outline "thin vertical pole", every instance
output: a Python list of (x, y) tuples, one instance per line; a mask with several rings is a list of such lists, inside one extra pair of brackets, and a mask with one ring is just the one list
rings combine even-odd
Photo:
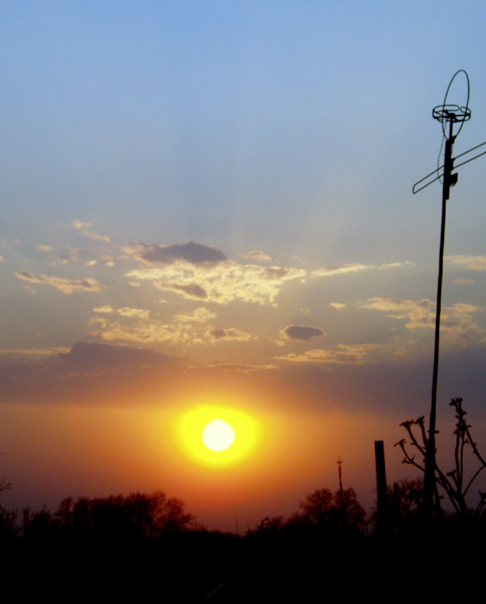
[(343, 462), (339, 457), (337, 463), (338, 464), (339, 484), (340, 499), (341, 509), (341, 521), (343, 525), (344, 525), (346, 518), (345, 519), (344, 497), (343, 493), (342, 476), (342, 469), (341, 467)]
[(384, 445), (384, 441), (375, 441), (375, 458), (376, 470), (377, 492), (378, 529), (383, 530), (387, 525), (387, 494), (386, 471), (385, 466)]
[(444, 252), (446, 219), (446, 203), (449, 198), (450, 186), (456, 183), (451, 174), (453, 168), (452, 149), (455, 138), (452, 133), (454, 120), (450, 115), (450, 133), (445, 145), (444, 177), (443, 186), (441, 230), (440, 243), (438, 280), (434, 348), (434, 358), (431, 406), (425, 464), (424, 489), (424, 513), (427, 518), (431, 518), (433, 507), (433, 498), (435, 490), (435, 472), (436, 464), (435, 460), (436, 450), (435, 440), (436, 428), (436, 416), (439, 358), (440, 327)]

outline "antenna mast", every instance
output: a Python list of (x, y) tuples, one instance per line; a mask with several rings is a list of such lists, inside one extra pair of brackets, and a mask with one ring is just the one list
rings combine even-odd
[[(431, 405), (428, 436), (425, 463), (424, 490), (424, 498), (423, 503), (425, 516), (429, 518), (432, 516), (434, 494), (436, 490), (435, 475), (436, 465), (435, 461), (436, 453), (435, 436), (436, 432), (436, 417), (439, 353), (440, 326), (441, 310), (443, 265), (446, 217), (446, 203), (449, 198), (450, 188), (458, 182), (458, 174), (453, 172), (455, 159), (452, 156), (453, 145), (465, 122), (471, 118), (471, 112), (469, 108), (470, 86), (468, 75), (465, 70), (460, 70), (455, 73), (448, 86), (443, 104), (433, 108), (432, 116), (442, 124), (443, 137), (445, 141), (444, 164), (416, 183), (413, 188), (414, 194), (426, 187), (437, 179), (443, 178), (442, 210), (437, 295), (434, 349), (434, 358)], [(447, 103), (450, 89), (456, 77), (461, 73), (465, 75), (467, 86), (467, 94), (466, 107)], [(465, 164), (486, 153), (486, 151), (459, 163), (456, 168)], [(456, 157), (456, 160), (486, 144), (485, 142)]]

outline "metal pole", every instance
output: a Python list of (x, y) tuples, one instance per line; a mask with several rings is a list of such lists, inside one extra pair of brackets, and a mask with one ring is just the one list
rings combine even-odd
[(444, 251), (446, 219), (446, 203), (449, 198), (450, 186), (457, 182), (457, 174), (452, 175), (453, 164), (452, 151), (454, 141), (453, 130), (454, 116), (450, 115), (450, 133), (445, 145), (444, 177), (443, 186), (441, 230), (440, 241), (439, 264), (435, 327), (434, 358), (431, 409), (430, 413), (428, 437), (425, 464), (424, 489), (424, 513), (429, 519), (432, 515), (433, 507), (433, 498), (435, 490), (435, 461), (436, 447), (435, 443), (436, 425), (436, 415), (439, 357), (440, 326)]

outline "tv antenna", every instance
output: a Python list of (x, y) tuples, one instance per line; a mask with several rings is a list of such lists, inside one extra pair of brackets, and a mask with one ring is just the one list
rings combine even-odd
[[(445, 237), (446, 211), (446, 203), (449, 198), (450, 188), (456, 185), (459, 176), (453, 170), (485, 154), (486, 150), (479, 153), (454, 165), (455, 161), (486, 145), (486, 141), (453, 158), (452, 153), (454, 142), (461, 131), (465, 122), (470, 120), (472, 112), (469, 108), (470, 84), (467, 72), (462, 69), (456, 72), (452, 78), (446, 91), (443, 104), (435, 107), (432, 112), (432, 116), (441, 123), (443, 135), (442, 146), (445, 140), (444, 163), (435, 170), (417, 182), (413, 187), (413, 193), (416, 194), (437, 180), (441, 180), (443, 186), (441, 227), (436, 312), (434, 350), (434, 358), (431, 405), (428, 436), (425, 463), (424, 490), (424, 514), (430, 518), (432, 514), (434, 493), (436, 489), (435, 478), (436, 465), (435, 461), (436, 451), (435, 443), (436, 425), (436, 412), (439, 354), (439, 345), (444, 247)], [(453, 82), (462, 73), (465, 79), (467, 93), (465, 106), (450, 104), (448, 98)]]

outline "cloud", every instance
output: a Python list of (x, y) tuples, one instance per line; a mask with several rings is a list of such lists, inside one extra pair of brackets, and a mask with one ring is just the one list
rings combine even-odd
[(183, 370), (184, 363), (183, 359), (140, 347), (115, 344), (78, 342), (69, 349), (55, 354), (43, 354), (38, 353), (18, 355), (0, 355), (0, 381), (2, 385), (0, 396), (2, 402), (21, 402), (41, 404), (71, 405), (76, 404), (84, 405), (115, 406), (153, 403), (160, 405), (165, 393), (168, 401), (173, 390), (174, 380), (180, 380), (179, 368)]
[(280, 369), (279, 365), (269, 363), (265, 364), (259, 364), (247, 365), (239, 363), (215, 363), (205, 365), (204, 370), (209, 371), (215, 370), (218, 373), (241, 373), (246, 374), (260, 372), (272, 372), (279, 371)]
[[(305, 270), (278, 266), (263, 267), (252, 264), (239, 264), (228, 259), (223, 252), (213, 247), (190, 242), (185, 244), (165, 245), (128, 245), (124, 247), (125, 252), (150, 267), (130, 271), (125, 275), (132, 279), (151, 281), (157, 289), (181, 294), (186, 299), (226, 304), (235, 301), (253, 302), (261, 305), (268, 304), (276, 306), (276, 297), (286, 281), (304, 278), (309, 275), (316, 278), (358, 273), (369, 269), (392, 269), (411, 265), (409, 261), (389, 263), (378, 266), (357, 263), (328, 267), (322, 267), (309, 273)], [(256, 249), (244, 257), (262, 261), (269, 261), (270, 257)]]
[(178, 261), (183, 261), (195, 265), (215, 264), (228, 261), (226, 256), (219, 250), (214, 247), (202, 245), (193, 242), (189, 242), (185, 244), (165, 245), (149, 245), (141, 244), (137, 246), (130, 245), (125, 247), (124, 249), (138, 259), (149, 265), (160, 264), (172, 264)]
[(84, 223), (78, 220), (73, 220), (72, 223), (73, 228), (80, 230), (84, 228), (87, 228), (92, 226), (92, 223)]
[(457, 255), (453, 256), (447, 256), (446, 260), (459, 267), (465, 270), (476, 271), (482, 271), (486, 270), (486, 256), (466, 256)]
[(6, 355), (21, 356), (25, 355), (42, 356), (49, 356), (56, 355), (60, 352), (65, 352), (66, 349), (57, 348), (49, 349), (38, 349), (30, 348), (28, 349), (0, 349), (0, 355)]
[(386, 312), (389, 317), (396, 319), (407, 319), (406, 327), (410, 329), (423, 328), (433, 328), (435, 324), (436, 303), (428, 299), (424, 299), (416, 301), (412, 300), (396, 300), (376, 297), (360, 303), (362, 308), (377, 310), (382, 312)]
[(286, 327), (283, 331), (285, 337), (291, 340), (295, 340), (308, 341), (313, 338), (324, 337), (326, 334), (322, 329), (308, 326), (291, 325)]
[(51, 246), (41, 244), (37, 246), (37, 249), (42, 252), (53, 252), (57, 251), (57, 249)]
[(178, 314), (174, 316), (174, 320), (181, 323), (195, 322), (198, 323), (206, 323), (216, 318), (216, 314), (203, 307), (195, 309), (192, 313), (184, 314)]
[(96, 233), (92, 228), (92, 223), (88, 222), (84, 223), (78, 220), (73, 220), (71, 224), (73, 228), (80, 231), (83, 236), (88, 238), (92, 240), (99, 240), (109, 242), (111, 239), (107, 236), (103, 236)]
[(355, 273), (374, 268), (372, 265), (365, 265), (358, 263), (349, 264), (332, 267), (322, 267), (313, 271), (311, 274), (314, 277), (325, 277), (338, 275), (342, 274)]
[(409, 261), (404, 261), (402, 262), (396, 262), (380, 265), (378, 268), (381, 270), (385, 270), (395, 268), (399, 268), (407, 266), (414, 266), (414, 263), (413, 263)]
[(169, 324), (156, 319), (150, 319), (148, 315), (135, 309), (119, 309), (118, 313), (125, 318), (131, 319), (130, 322), (111, 321), (106, 318), (99, 317), (91, 319), (90, 324), (99, 328), (87, 335), (99, 337), (106, 341), (118, 341), (136, 342), (142, 344), (165, 343), (176, 345), (213, 345), (219, 342), (246, 342), (257, 338), (235, 328), (217, 328), (209, 323), (216, 318), (216, 314), (203, 307), (195, 308), (191, 313), (175, 315)]
[(234, 341), (243, 342), (250, 341), (256, 339), (256, 336), (243, 332), (235, 328), (229, 328), (225, 329), (219, 328), (211, 328), (207, 334), (210, 340), (214, 342), (225, 341)]
[(257, 250), (253, 250), (247, 254), (242, 255), (246, 259), (263, 262), (270, 262), (271, 258), (266, 254), (262, 252)]
[(96, 280), (89, 278), (74, 280), (57, 277), (49, 277), (45, 275), (41, 275), (44, 282), (68, 295), (76, 291), (81, 291), (96, 292), (100, 290), (100, 285)]
[(123, 307), (116, 310), (120, 315), (128, 317), (134, 317), (148, 320), (150, 315), (150, 310), (141, 309), (126, 307)]
[(340, 345), (335, 349), (313, 349), (301, 354), (290, 354), (283, 356), (276, 357), (276, 359), (281, 360), (298, 363), (331, 364), (354, 364), (362, 364), (366, 356), (372, 351), (383, 346), (376, 344), (358, 344), (354, 345)]
[[(148, 315), (143, 313), (124, 312), (120, 313), (122, 317), (131, 319), (128, 324), (117, 321), (112, 321), (102, 318), (91, 319), (90, 324), (100, 326), (97, 330), (89, 333), (88, 335), (102, 338), (106, 341), (126, 341), (144, 344), (163, 343), (188, 345), (203, 344), (207, 338), (206, 334), (208, 322), (217, 316), (204, 308), (197, 308), (191, 313), (175, 315), (170, 323), (163, 322), (157, 319), (150, 319)], [(138, 310), (136, 309), (120, 309), (123, 310)]]
[(124, 341), (145, 344), (149, 344), (167, 342), (174, 343), (191, 343), (191, 337), (184, 338), (182, 331), (156, 320), (148, 322), (140, 321), (134, 325), (125, 325), (116, 321), (109, 321), (101, 319), (94, 319), (90, 321), (90, 325), (100, 324), (100, 329), (88, 333), (89, 336), (98, 337), (106, 341)]
[(60, 264), (67, 264), (71, 262), (77, 262), (78, 260), (77, 255), (67, 252), (66, 253), (59, 255), (57, 258)]
[(269, 304), (276, 306), (276, 298), (285, 282), (305, 277), (306, 271), (299, 269), (290, 269), (282, 267), (264, 267), (239, 264), (229, 261), (213, 265), (195, 266), (186, 262), (179, 261), (173, 264), (162, 267), (136, 269), (126, 274), (127, 278), (151, 281), (157, 289), (181, 294), (188, 299), (199, 299), (220, 304), (227, 304), (234, 301), (251, 302), (262, 305)]
[(142, 349), (124, 345), (112, 345), (80, 342), (73, 345), (68, 352), (58, 353), (58, 358), (79, 368), (99, 371), (109, 369), (126, 367), (159, 365), (161, 363), (166, 364), (169, 358), (167, 355), (146, 349)]
[(17, 270), (15, 274), (16, 277), (22, 280), (25, 280), (34, 283), (41, 283), (43, 282), (36, 278), (34, 274), (28, 271), (24, 270)]
[(397, 268), (401, 268), (407, 266), (413, 266), (413, 262), (405, 261), (403, 262), (397, 262), (389, 263), (377, 266), (371, 265), (366, 265), (359, 263), (355, 263), (331, 267), (322, 267), (313, 271), (311, 274), (312, 277), (326, 277), (359, 272), (372, 269), (385, 270)]
[[(359, 304), (364, 308), (386, 312), (388, 317), (399, 320), (407, 320), (406, 327), (410, 329), (425, 328), (435, 328), (436, 303), (428, 299), (416, 300), (398, 300), (379, 298), (372, 298)], [(474, 331), (480, 334), (485, 332), (473, 321), (472, 314), (478, 312), (484, 312), (485, 308), (476, 305), (457, 303), (451, 306), (442, 306), (441, 313), (441, 331), (456, 332)]]
[(344, 309), (345, 307), (346, 309), (346, 304), (342, 303), (330, 303), (329, 305), (333, 308), (339, 311)]
[(96, 280), (88, 278), (78, 280), (74, 280), (57, 277), (49, 277), (45, 275), (41, 275), (41, 279), (36, 278), (34, 274), (28, 271), (22, 270), (18, 270), (15, 274), (19, 279), (28, 281), (32, 283), (47, 284), (52, 286), (66, 294), (70, 294), (76, 291), (84, 290), (83, 291), (95, 292), (100, 290), (99, 284)]
[(199, 285), (195, 283), (185, 285), (176, 283), (165, 283), (167, 284), (160, 283), (157, 287), (161, 290), (170, 290), (182, 293), (186, 299), (207, 299), (207, 293), (205, 289)]
[(110, 313), (114, 312), (113, 308), (107, 305), (102, 307), (93, 308), (93, 311), (99, 313)]

